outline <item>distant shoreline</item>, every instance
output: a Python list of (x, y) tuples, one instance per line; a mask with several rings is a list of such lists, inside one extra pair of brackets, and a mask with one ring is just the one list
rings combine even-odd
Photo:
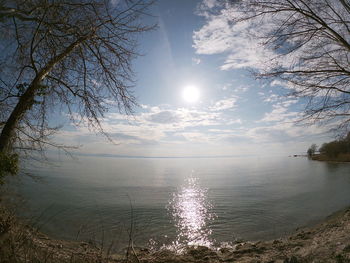
[(127, 155), (111, 154), (103, 153), (99, 154), (87, 153), (76, 152), (78, 153), (73, 153), (78, 156), (89, 157), (102, 157), (113, 158), (134, 159), (205, 159), (226, 158), (231, 158), (250, 157), (254, 157), (257, 156), (252, 154), (238, 155), (199, 155), (179, 156), (151, 156), (131, 155)]
[(320, 161), (328, 162), (341, 163), (349, 163), (350, 161), (350, 154), (339, 154), (338, 156), (334, 157), (330, 157), (324, 154), (315, 154), (309, 158), (313, 159), (311, 160)]

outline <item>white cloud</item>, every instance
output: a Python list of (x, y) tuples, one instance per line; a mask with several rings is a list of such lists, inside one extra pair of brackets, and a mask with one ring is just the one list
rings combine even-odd
[(199, 65), (201, 63), (201, 59), (197, 58), (192, 58), (192, 63), (196, 65)]
[(307, 136), (321, 133), (325, 130), (317, 127), (300, 127), (292, 123), (297, 114), (288, 110), (295, 102), (295, 100), (288, 100), (280, 101), (273, 106), (271, 112), (265, 114), (259, 122), (251, 122), (243, 121), (238, 115), (228, 111), (236, 106), (237, 96), (212, 102), (211, 107), (203, 108), (173, 108), (168, 105), (151, 106), (143, 104), (142, 111), (132, 116), (128, 116), (118, 113), (109, 113), (101, 122), (103, 128), (117, 144), (109, 144), (106, 139), (100, 136), (96, 136), (85, 126), (81, 126), (72, 131), (63, 131), (57, 137), (59, 141), (66, 142), (70, 145), (84, 145), (83, 151), (93, 153), (114, 153), (118, 154), (151, 155), (159, 154), (168, 155), (200, 155), (229, 154), (233, 152), (241, 153), (246, 152), (254, 153), (261, 144), (276, 144), (291, 141), (305, 140)]
[(264, 102), (274, 102), (278, 101), (281, 97), (279, 95), (275, 94), (269, 94), (268, 97), (267, 96), (264, 100)]
[(294, 112), (289, 110), (289, 107), (297, 102), (297, 100), (284, 100), (286, 101), (279, 102), (273, 105), (273, 109), (270, 113), (265, 113), (263, 118), (259, 121), (257, 122), (292, 122), (296, 121), (297, 117), (299, 114), (298, 112)]
[(248, 136), (254, 141), (258, 143), (271, 143), (281, 142), (285, 143), (289, 142), (293, 142), (296, 144), (301, 141), (301, 142), (306, 141), (310, 144), (310, 138), (317, 136), (324, 135), (328, 131), (328, 127), (315, 125), (305, 126), (299, 126), (292, 122), (278, 122), (273, 125), (269, 126), (261, 126), (249, 129), (247, 132), (247, 136)]
[(224, 52), (232, 49), (232, 44), (233, 37), (231, 37), (232, 31), (228, 24), (228, 20), (224, 17), (219, 16), (217, 17), (212, 17), (208, 23), (202, 27), (199, 31), (195, 31), (193, 37), (194, 45), (193, 45), (196, 50), (196, 53), (201, 54), (215, 54)]
[(274, 107), (274, 108), (270, 113), (266, 113), (261, 121), (262, 122), (277, 122), (286, 121), (287, 119), (291, 117), (294, 117), (298, 114), (294, 112), (287, 112), (287, 109), (279, 105), (280, 106)]
[(193, 46), (198, 54), (205, 54), (207, 55), (223, 53), (227, 54), (227, 58), (221, 68), (223, 70), (252, 67), (255, 68), (261, 66), (265, 68), (264, 62), (266, 59), (275, 55), (273, 51), (268, 50), (262, 47), (259, 42), (258, 42), (247, 34), (247, 32), (254, 34), (263, 33), (261, 32), (255, 32), (255, 23), (259, 23), (259, 29), (267, 32), (270, 30), (269, 25), (270, 25), (269, 21), (264, 21), (265, 26), (261, 26), (261, 21), (253, 21), (236, 23), (232, 23), (233, 17), (237, 18), (239, 14), (234, 8), (224, 4), (223, 7), (218, 13), (208, 15), (206, 23), (200, 30), (193, 32)]
[(235, 107), (238, 97), (230, 97), (232, 98), (223, 99), (218, 101), (212, 106), (210, 108), (211, 111), (219, 111), (231, 109)]
[(216, 6), (217, 4), (218, 6), (218, 4), (217, 0), (205, 0), (203, 1), (203, 5), (204, 5), (208, 8), (212, 8)]
[(248, 91), (249, 87), (250, 86), (242, 85), (238, 87), (233, 90), (234, 92), (238, 92), (243, 93), (247, 91)]
[(229, 85), (224, 85), (222, 88), (222, 90), (226, 90), (231, 86)]
[(149, 121), (159, 123), (175, 123), (180, 121), (180, 117), (177, 113), (177, 112), (166, 110), (164, 111), (162, 111), (149, 115)]
[[(181, 135), (183, 141), (215, 141), (215, 137), (208, 137), (205, 133), (211, 127), (218, 127), (241, 124), (243, 122), (238, 118), (233, 118), (229, 115), (225, 114), (224, 110), (234, 108), (237, 97), (217, 101), (213, 103), (212, 107), (206, 109), (180, 108), (174, 109), (167, 105), (152, 106), (146, 105), (141, 106), (143, 111), (132, 116), (128, 116), (120, 113), (110, 113), (101, 121), (101, 125), (104, 131), (114, 140), (119, 144), (126, 145), (130, 144), (134, 145), (163, 143), (169, 141), (173, 141), (173, 137)], [(75, 131), (70, 134), (71, 137), (81, 138), (78, 140), (84, 140), (84, 136), (92, 136), (91, 131), (88, 127), (88, 123), (86, 120), (81, 126), (77, 127)], [(197, 140), (195, 136), (201, 134)]]
[(175, 135), (184, 137), (186, 141), (192, 142), (203, 143), (208, 143), (210, 140), (207, 133), (193, 132), (181, 132), (183, 133), (178, 133)]
[(280, 86), (284, 86), (285, 84), (286, 83), (279, 80), (273, 80), (270, 84), (271, 87)]

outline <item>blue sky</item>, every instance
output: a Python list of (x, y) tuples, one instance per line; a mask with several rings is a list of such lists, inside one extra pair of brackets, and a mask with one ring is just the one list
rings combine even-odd
[[(83, 125), (74, 127), (68, 122), (56, 139), (71, 145), (82, 145), (78, 151), (91, 154), (105, 154), (151, 156), (200, 156), (293, 154), (304, 153), (311, 143), (320, 144), (330, 139), (330, 134), (325, 133), (328, 127), (301, 126), (294, 123), (303, 107), (302, 103), (294, 98), (285, 96), (289, 90), (277, 81), (263, 82), (255, 80), (249, 73), (249, 69), (255, 68), (260, 56), (269, 56), (252, 43), (235, 34), (223, 12), (211, 12), (220, 8), (216, 0), (193, 1), (183, 0), (161, 0), (153, 6), (151, 12), (156, 17), (148, 19), (158, 22), (158, 29), (140, 36), (139, 50), (144, 55), (133, 61), (137, 81), (134, 91), (140, 107), (135, 109), (135, 116), (125, 116), (112, 108), (102, 123), (105, 130), (116, 143), (112, 145), (104, 136), (95, 134)], [(190, 103), (183, 98), (183, 90), (190, 85), (195, 86), (200, 94), (198, 101)]]

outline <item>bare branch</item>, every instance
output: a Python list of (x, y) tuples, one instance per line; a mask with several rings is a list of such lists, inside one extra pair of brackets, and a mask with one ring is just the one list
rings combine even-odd
[[(304, 113), (304, 119), (313, 122), (319, 122), (334, 121), (334, 125), (349, 123), (350, 99), (350, 6), (348, 1), (312, 0), (249, 0), (235, 1), (231, 0), (229, 7), (225, 6), (227, 12), (231, 12), (233, 25), (249, 21), (251, 25), (247, 30), (247, 34), (261, 44), (259, 48), (272, 55), (253, 65), (256, 77), (271, 80), (277, 79), (281, 80), (285, 87), (292, 92), (288, 94), (308, 100)], [(345, 127), (349, 125), (339, 125)]]
[(3, 37), (0, 41), (0, 64), (2, 68), (0, 80), (6, 86), (0, 93), (0, 106), (5, 109), (0, 116), (0, 121), (5, 124), (1, 126), (0, 145), (0, 152), (10, 151), (12, 146), (23, 149), (43, 149), (47, 146), (62, 145), (50, 143), (48, 138), (59, 129), (51, 129), (48, 124), (48, 113), (58, 107), (64, 109), (70, 116), (74, 123), (85, 123), (108, 137), (101, 125), (101, 119), (108, 110), (105, 100), (114, 101), (120, 111), (128, 114), (132, 113), (133, 107), (137, 104), (131, 90), (134, 84), (134, 76), (131, 65), (132, 60), (137, 56), (136, 47), (138, 34), (153, 29), (153, 25), (149, 26), (142, 24), (141, 17), (147, 15), (147, 9), (152, 4), (152, 0), (122, 0), (116, 6), (105, 0), (51, 1), (15, 0), (10, 2), (0, 1), (0, 33)]

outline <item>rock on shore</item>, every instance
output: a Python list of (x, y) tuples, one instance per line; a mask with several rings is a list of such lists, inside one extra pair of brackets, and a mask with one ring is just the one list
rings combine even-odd
[(138, 256), (139, 262), (150, 263), (180, 263), (191, 262), (196, 263), (205, 262), (216, 263), (220, 262), (263, 263), (291, 263), (308, 262), (343, 263), (350, 262), (350, 208), (334, 214), (321, 223), (313, 227), (298, 230), (295, 234), (284, 238), (263, 242), (250, 242), (240, 243), (231, 248), (221, 248), (217, 252), (205, 247), (189, 247), (182, 255), (177, 255), (170, 251), (158, 251), (153, 253), (141, 252)]
[(147, 249), (130, 249), (127, 261), (125, 255), (116, 254), (107, 256), (102, 250), (89, 243), (54, 240), (20, 223), (5, 211), (0, 211), (0, 262), (45, 262), (49, 263), (56, 262), (89, 262), (93, 263), (114, 262), (118, 263), (125, 262), (160, 263), (217, 263), (221, 262), (262, 263), (299, 263), (303, 262), (350, 263), (350, 208), (334, 214), (321, 223), (311, 228), (299, 229), (295, 234), (279, 239), (261, 242), (247, 242), (239, 243), (232, 247), (213, 250), (206, 247), (188, 247), (180, 254), (167, 250), (151, 251)]

